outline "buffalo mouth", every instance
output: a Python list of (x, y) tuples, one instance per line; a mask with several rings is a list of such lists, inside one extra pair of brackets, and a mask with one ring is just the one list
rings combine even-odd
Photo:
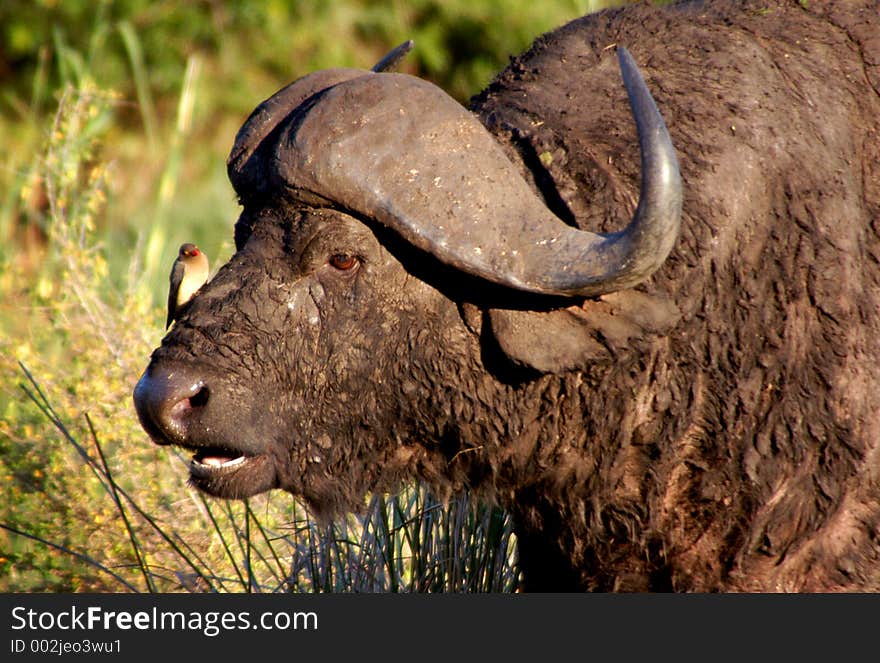
[(189, 484), (212, 496), (232, 499), (249, 497), (277, 486), (279, 470), (285, 465), (285, 459), (279, 450), (256, 435), (251, 439), (241, 437), (242, 431), (236, 426), (234, 413), (226, 411), (223, 401), (216, 396), (224, 391), (218, 388), (212, 393), (207, 384), (211, 375), (215, 385), (223, 383), (210, 370), (186, 364), (151, 362), (134, 389), (133, 400), (141, 425), (156, 444), (173, 445), (193, 455), (189, 465)]
[(203, 476), (213, 476), (225, 474), (234, 471), (251, 459), (243, 453), (219, 447), (214, 448), (201, 448), (196, 450), (192, 457), (190, 466), (191, 473)]
[(248, 497), (276, 487), (277, 479), (275, 467), (271, 457), (267, 454), (251, 454), (225, 447), (200, 447), (195, 449), (189, 467), (189, 483), (196, 488), (210, 495), (223, 498), (238, 499)]

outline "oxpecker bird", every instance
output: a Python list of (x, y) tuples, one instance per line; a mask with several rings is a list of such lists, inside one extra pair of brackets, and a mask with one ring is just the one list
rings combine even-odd
[(209, 274), (209, 263), (206, 255), (195, 245), (191, 243), (185, 243), (180, 246), (178, 256), (173, 265), (170, 275), (170, 285), (168, 299), (168, 311), (166, 323), (166, 329), (171, 325), (181, 307), (188, 302), (199, 288), (207, 281)]

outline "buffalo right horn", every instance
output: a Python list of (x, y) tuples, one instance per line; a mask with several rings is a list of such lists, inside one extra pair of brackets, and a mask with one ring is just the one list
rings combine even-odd
[(372, 67), (371, 71), (376, 72), (386, 72), (394, 70), (400, 62), (414, 47), (414, 40), (407, 40), (396, 47), (382, 58), (377, 64)]
[(681, 218), (682, 187), (676, 155), (665, 124), (630, 53), (620, 46), (617, 56), (638, 132), (641, 156), (641, 186), (638, 207), (628, 226), (619, 232), (598, 234), (570, 227), (552, 214), (532, 190), (478, 119), (436, 86), (404, 74), (372, 73), (341, 82), (326, 90), (320, 98), (295, 110), (280, 128), (270, 173), (290, 196), (312, 205), (321, 200), (349, 212), (375, 219), (399, 232), (405, 239), (443, 261), (466, 272), (523, 291), (568, 296), (594, 296), (634, 286), (649, 277), (666, 259), (677, 236)]

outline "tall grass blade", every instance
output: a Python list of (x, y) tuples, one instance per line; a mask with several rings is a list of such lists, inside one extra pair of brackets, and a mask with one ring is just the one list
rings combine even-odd
[(127, 20), (122, 20), (117, 24), (116, 28), (121, 38), (130, 64), (141, 116), (150, 152), (155, 154), (157, 145), (158, 125), (157, 115), (151, 93), (140, 40), (131, 22)]
[(278, 570), (278, 574), (272, 573), (280, 585), (288, 581), (286, 570), (280, 559), (270, 538), (267, 534), (260, 521), (251, 509), (250, 502), (246, 501), (245, 505), (247, 511), (251, 516), (262, 538), (269, 550), (273, 559), (274, 563)]
[(45, 45), (39, 48), (38, 57), (38, 64), (33, 79), (32, 92), (29, 110), (29, 118), (26, 120), (32, 125), (37, 125), (42, 114), (42, 109), (43, 103), (47, 95), (47, 86), (49, 74), (49, 68), (51, 56), (49, 48)]
[(171, 136), (169, 152), (164, 170), (159, 182), (156, 215), (145, 249), (144, 268), (147, 279), (151, 280), (158, 270), (164, 250), (168, 240), (168, 210), (178, 186), (183, 157), (185, 142), (191, 130), (198, 78), (201, 70), (201, 60), (195, 56), (189, 56), (177, 108), (175, 128)]
[(242, 587), (246, 587), (247, 583), (224, 536), (222, 530), (212, 512), (209, 503), (201, 493), (197, 493), (200, 499), (225, 552), (227, 559), (230, 561)]
[(252, 555), (252, 549), (250, 531), (250, 511), (247, 507), (247, 502), (245, 499), (245, 511), (244, 515), (245, 523), (244, 537), (245, 557), (245, 561), (248, 577), (248, 583), (247, 592), (251, 593), (255, 590), (256, 582), (253, 574)]
[(85, 77), (86, 68), (82, 56), (69, 46), (66, 41), (63, 31), (56, 25), (52, 29), (52, 37), (58, 69), (59, 79), (66, 85), (79, 86)]
[(100, 458), (104, 473), (111, 489), (111, 495), (126, 528), (133, 551), (139, 568), (143, 576), (149, 593), (156, 593), (156, 588), (146, 564), (142, 556), (140, 545), (120, 499), (115, 481), (113, 477), (90, 416), (86, 413), (85, 418), (96, 449)]

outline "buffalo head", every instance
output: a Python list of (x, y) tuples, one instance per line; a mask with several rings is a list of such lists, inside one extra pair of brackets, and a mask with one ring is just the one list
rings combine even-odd
[[(236, 254), (196, 296), (159, 347), (133, 393), (142, 426), (158, 444), (176, 444), (192, 452), (191, 482), (216, 497), (240, 498), (278, 487), (305, 498), (318, 514), (353, 506), (366, 491), (389, 485), (408, 474), (439, 475), (451, 456), (498, 439), (500, 429), (526, 426), (510, 396), (516, 387), (486, 369), (478, 320), (467, 321), (469, 306), (528, 305), (550, 310), (562, 299), (592, 297), (637, 285), (662, 265), (678, 234), (682, 192), (676, 156), (663, 121), (630, 54), (619, 47), (619, 63), (638, 131), (642, 173), (639, 203), (630, 223), (620, 232), (598, 234), (567, 225), (550, 211), (479, 120), (434, 85), (404, 74), (346, 69), (320, 71), (296, 81), (260, 105), (240, 129), (228, 161), (229, 176), (244, 209), (235, 227)], [(473, 486), (493, 467), (473, 464), (454, 482)]]

